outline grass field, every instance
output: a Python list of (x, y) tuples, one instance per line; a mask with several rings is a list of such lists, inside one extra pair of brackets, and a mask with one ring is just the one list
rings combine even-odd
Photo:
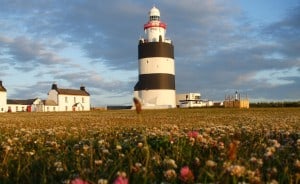
[(0, 183), (75, 183), (79, 184), (126, 183), (248, 183), (300, 183), (300, 108), (261, 108), (244, 110), (234, 109), (211, 108), (213, 109), (190, 109), (150, 110), (144, 111), (140, 114), (130, 110), (124, 110), (89, 112), (47, 113), (8, 113), (0, 114)]

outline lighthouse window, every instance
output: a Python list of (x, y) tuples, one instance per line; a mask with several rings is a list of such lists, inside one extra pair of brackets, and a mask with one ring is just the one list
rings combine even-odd
[(150, 16), (150, 21), (158, 21), (159, 20), (159, 16)]

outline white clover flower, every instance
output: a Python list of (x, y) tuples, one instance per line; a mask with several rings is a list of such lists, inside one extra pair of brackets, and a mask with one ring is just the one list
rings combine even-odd
[(106, 179), (99, 179), (98, 182), (98, 184), (108, 184), (108, 180)]
[(60, 161), (58, 161), (54, 163), (54, 167), (55, 167), (57, 172), (61, 172), (64, 171), (62, 162)]
[(280, 143), (277, 143), (279, 142), (275, 139), (270, 139), (272, 140), (269, 140), (273, 147), (278, 148), (280, 147)]
[(86, 151), (88, 151), (90, 147), (89, 145), (84, 144), (83, 146), (83, 150)]
[(16, 142), (20, 140), (19, 139), (18, 137), (14, 137), (13, 140), (14, 141)]
[(254, 171), (249, 170), (247, 171), (246, 172), (246, 173), (250, 181), (250, 183), (261, 183), (261, 178), (259, 177), (259, 173), (258, 173)]
[(64, 171), (65, 170), (61, 167), (59, 167), (55, 169), (57, 170), (55, 171), (60, 172)]
[(278, 184), (278, 181), (277, 181), (275, 179), (271, 180), (272, 181), (268, 184)]
[(177, 168), (177, 166), (175, 160), (167, 158), (165, 159), (163, 160), (165, 161), (163, 161), (165, 165), (167, 165), (169, 167), (173, 168)]
[(7, 142), (10, 146), (11, 145), (13, 144), (13, 140), (9, 138), (8, 137)]
[(206, 166), (210, 167), (214, 167), (218, 164), (212, 160), (207, 160), (206, 162)]
[(123, 149), (122, 148), (122, 146), (120, 145), (116, 145), (116, 149), (119, 150)]
[(95, 165), (100, 165), (104, 162), (102, 160), (94, 160)]
[(263, 155), (266, 157), (270, 157), (274, 154), (276, 150), (275, 147), (267, 147), (267, 149), (265, 150), (267, 150), (265, 154)]
[(117, 175), (123, 177), (121, 178), (126, 178), (127, 176), (126, 172), (122, 171), (118, 171), (117, 174)]
[(190, 143), (189, 144), (193, 146), (195, 142), (195, 138), (191, 137), (189, 139)]
[(109, 154), (109, 150), (108, 149), (104, 149), (103, 148), (102, 153), (107, 154)]
[(102, 139), (98, 141), (99, 146), (100, 145), (103, 145), (105, 142), (106, 141)]
[(62, 181), (63, 184), (70, 184), (71, 180), (69, 179)]
[(196, 156), (194, 160), (196, 165), (200, 165), (200, 159), (197, 157)]
[(295, 167), (299, 169), (300, 169), (300, 161), (297, 159), (294, 163)]
[(221, 150), (223, 150), (225, 147), (223, 142), (219, 142), (218, 144), (218, 148)]
[(171, 180), (176, 178), (177, 176), (176, 171), (174, 169), (170, 169), (164, 172), (164, 176), (167, 180)]
[(138, 162), (134, 164), (136, 165), (135, 166), (139, 168), (143, 165), (142, 164)]
[(251, 157), (250, 160), (250, 162), (256, 163), (257, 162), (257, 158), (255, 157)]
[(62, 167), (62, 162), (60, 161), (58, 161), (54, 163), (54, 167)]
[(36, 151), (34, 150), (30, 151), (26, 153), (31, 156), (35, 155)]
[(231, 175), (234, 176), (240, 177), (244, 175), (246, 170), (244, 166), (234, 165), (233, 165), (227, 168), (228, 173), (229, 171)]
[(141, 142), (139, 142), (137, 146), (140, 148), (144, 147), (143, 146), (143, 143)]
[(3, 146), (5, 150), (5, 152), (10, 152), (8, 151), (12, 150), (11, 146), (5, 145), (7, 146)]

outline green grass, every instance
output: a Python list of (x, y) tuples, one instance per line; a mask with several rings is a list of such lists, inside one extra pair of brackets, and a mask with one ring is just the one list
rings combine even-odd
[[(288, 183), (300, 183), (300, 108), (288, 108), (230, 109), (182, 109), (160, 110), (145, 110), (139, 115), (130, 110), (57, 113), (10, 113), (0, 114), (0, 183), (68, 183), (75, 178), (80, 178), (90, 183), (112, 182), (120, 175), (126, 176), (130, 183), (236, 183), (240, 182), (253, 183), (265, 183), (269, 182)], [(180, 175), (181, 169), (186, 166), (189, 168), (193, 177), (188, 175), (190, 180), (186, 180)]]

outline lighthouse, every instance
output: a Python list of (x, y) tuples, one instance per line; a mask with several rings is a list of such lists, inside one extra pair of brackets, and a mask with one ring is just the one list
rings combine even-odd
[(165, 35), (167, 26), (164, 22), (160, 21), (160, 11), (154, 6), (149, 12), (149, 20), (144, 26), (145, 38), (140, 38), (138, 46), (138, 68), (139, 70), (138, 81), (134, 87), (134, 97), (138, 98), (142, 104), (142, 108), (147, 109), (170, 108), (176, 108), (175, 74), (174, 55), (174, 47), (170, 39), (166, 39)]

